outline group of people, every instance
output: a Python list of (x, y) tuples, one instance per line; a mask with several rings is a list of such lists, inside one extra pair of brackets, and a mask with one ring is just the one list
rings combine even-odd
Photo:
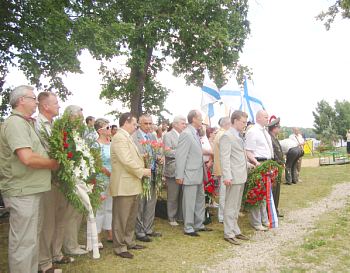
[[(128, 112), (120, 115), (118, 129), (116, 125), (110, 126), (108, 119), (87, 117), (84, 138), (89, 145), (100, 150), (103, 167), (97, 177), (104, 183), (104, 190), (101, 194), (102, 204), (96, 212), (97, 232), (107, 231), (107, 241), (113, 242), (114, 253), (123, 258), (133, 258), (132, 250), (144, 249), (145, 245), (138, 244), (136, 240), (146, 243), (151, 242), (153, 237), (162, 237), (161, 233), (154, 230), (154, 222), (157, 197), (154, 181), (158, 171), (162, 170), (167, 190), (167, 214), (170, 226), (178, 226), (182, 221), (184, 235), (198, 238), (200, 232), (207, 232), (213, 230), (204, 225), (205, 197), (203, 182), (207, 179), (208, 169), (219, 182), (219, 197), (218, 220), (224, 224), (224, 239), (232, 244), (240, 245), (242, 240), (250, 240), (241, 231), (238, 225), (238, 216), (240, 211), (244, 186), (250, 169), (260, 165), (264, 161), (272, 159), (286, 168), (286, 184), (298, 183), (298, 162), (302, 154), (303, 139), (297, 129), (288, 141), (278, 141), (277, 136), (280, 129), (280, 118), (270, 118), (265, 110), (258, 111), (256, 115), (256, 124), (247, 126), (248, 115), (241, 111), (234, 111), (231, 116), (220, 118), (219, 129), (203, 127), (203, 118), (200, 110), (191, 110), (186, 117), (176, 116), (168, 129), (165, 125), (155, 128), (151, 115), (145, 114), (137, 118)], [(0, 189), (6, 206), (10, 211), (10, 226), (8, 251), (10, 272), (61, 272), (56, 265), (75, 261), (70, 255), (80, 255), (88, 253), (78, 242), (78, 233), (83, 215), (73, 207), (59, 189), (59, 184), (50, 173), (60, 168), (58, 162), (48, 156), (49, 148), (41, 133), (44, 128), (49, 134), (54, 118), (59, 115), (60, 108), (56, 95), (49, 92), (42, 92), (36, 97), (31, 86), (19, 86), (10, 93), (10, 103), (13, 109), (11, 114), (1, 126), (0, 141)], [(267, 231), (268, 222), (265, 202), (251, 210), (249, 218), (251, 226), (258, 231)], [(147, 146), (141, 144), (146, 140), (162, 142), (166, 148), (163, 155), (159, 155), (150, 166), (145, 166), (144, 155), (150, 152)], [(83, 108), (72, 104), (65, 109), (65, 113), (83, 119)], [(142, 181), (145, 177), (151, 180), (150, 198), (142, 196)], [(276, 184), (273, 190), (275, 205), (277, 210), (280, 189), (280, 185)], [(35, 121), (32, 117), (38, 106), (39, 113)], [(99, 239), (99, 247), (103, 249), (103, 245)]]

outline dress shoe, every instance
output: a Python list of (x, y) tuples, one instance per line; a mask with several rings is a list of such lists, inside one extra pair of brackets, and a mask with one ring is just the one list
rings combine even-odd
[(134, 245), (133, 247), (128, 247), (128, 249), (139, 250), (147, 248), (145, 247), (147, 246), (140, 245), (136, 245), (138, 244)]
[(38, 273), (61, 273), (63, 272), (62, 269), (56, 268), (52, 266), (51, 268), (44, 270), (39, 270)]
[(150, 234), (145, 235), (147, 236), (152, 237), (162, 237), (162, 234), (159, 232), (154, 232)]
[(174, 227), (174, 226), (178, 226), (179, 224), (175, 221), (169, 221), (169, 224)]
[(88, 251), (80, 248), (78, 248), (73, 250), (72, 250), (68, 252), (65, 253), (68, 255), (83, 255), (88, 253)]
[(288, 185), (292, 185), (292, 183), (291, 182), (287, 182), (284, 184)]
[(260, 226), (256, 226), (253, 228), (257, 231), (268, 231), (268, 228), (261, 225)]
[(231, 244), (236, 245), (241, 245), (241, 243), (237, 240), (234, 238), (225, 238), (223, 239)]
[(276, 215), (280, 218), (283, 218), (285, 216), (283, 214), (279, 213)]
[(241, 240), (243, 240), (248, 241), (249, 239), (246, 235), (240, 234), (239, 234), (234, 237)]
[(196, 232), (187, 232), (189, 233), (185, 232), (184, 233), (184, 234), (192, 237), (199, 237), (200, 235)]
[(196, 231), (201, 232), (206, 232), (213, 231), (213, 229), (206, 227), (199, 229)]
[(135, 256), (134, 255), (127, 251), (126, 252), (122, 252), (117, 254), (117, 256), (119, 256), (123, 258), (131, 259)]
[(147, 236), (140, 237), (136, 237), (137, 240), (144, 242), (150, 242), (153, 240), (150, 238), (146, 235)]

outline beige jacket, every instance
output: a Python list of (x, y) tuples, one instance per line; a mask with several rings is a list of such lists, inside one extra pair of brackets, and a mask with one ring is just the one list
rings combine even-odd
[(219, 143), (220, 139), (225, 132), (226, 131), (222, 128), (220, 128), (218, 132), (216, 134), (214, 140), (214, 156), (213, 175), (216, 176), (221, 176), (222, 174), (220, 159), (220, 145)]
[(122, 129), (113, 137), (111, 145), (111, 162), (112, 170), (110, 179), (109, 192), (110, 196), (129, 196), (136, 195), (140, 194), (142, 190), (141, 181), (143, 176), (144, 168), (144, 161), (132, 139), (128, 132)]

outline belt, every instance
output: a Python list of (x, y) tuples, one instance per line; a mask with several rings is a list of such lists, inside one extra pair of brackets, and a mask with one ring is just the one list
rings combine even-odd
[(262, 162), (268, 160), (267, 158), (263, 157), (255, 157), (255, 158), (258, 162)]

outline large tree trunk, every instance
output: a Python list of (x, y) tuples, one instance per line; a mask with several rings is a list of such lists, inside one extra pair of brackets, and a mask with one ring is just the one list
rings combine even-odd
[(131, 113), (138, 118), (140, 116), (143, 114), (143, 110), (142, 103), (144, 89), (145, 81), (147, 74), (148, 69), (150, 65), (151, 60), (153, 51), (153, 48), (146, 48), (145, 51), (146, 51), (145, 58), (144, 67), (136, 66), (134, 66), (131, 70), (131, 72), (129, 82), (131, 86), (133, 86), (134, 89), (131, 94)]

